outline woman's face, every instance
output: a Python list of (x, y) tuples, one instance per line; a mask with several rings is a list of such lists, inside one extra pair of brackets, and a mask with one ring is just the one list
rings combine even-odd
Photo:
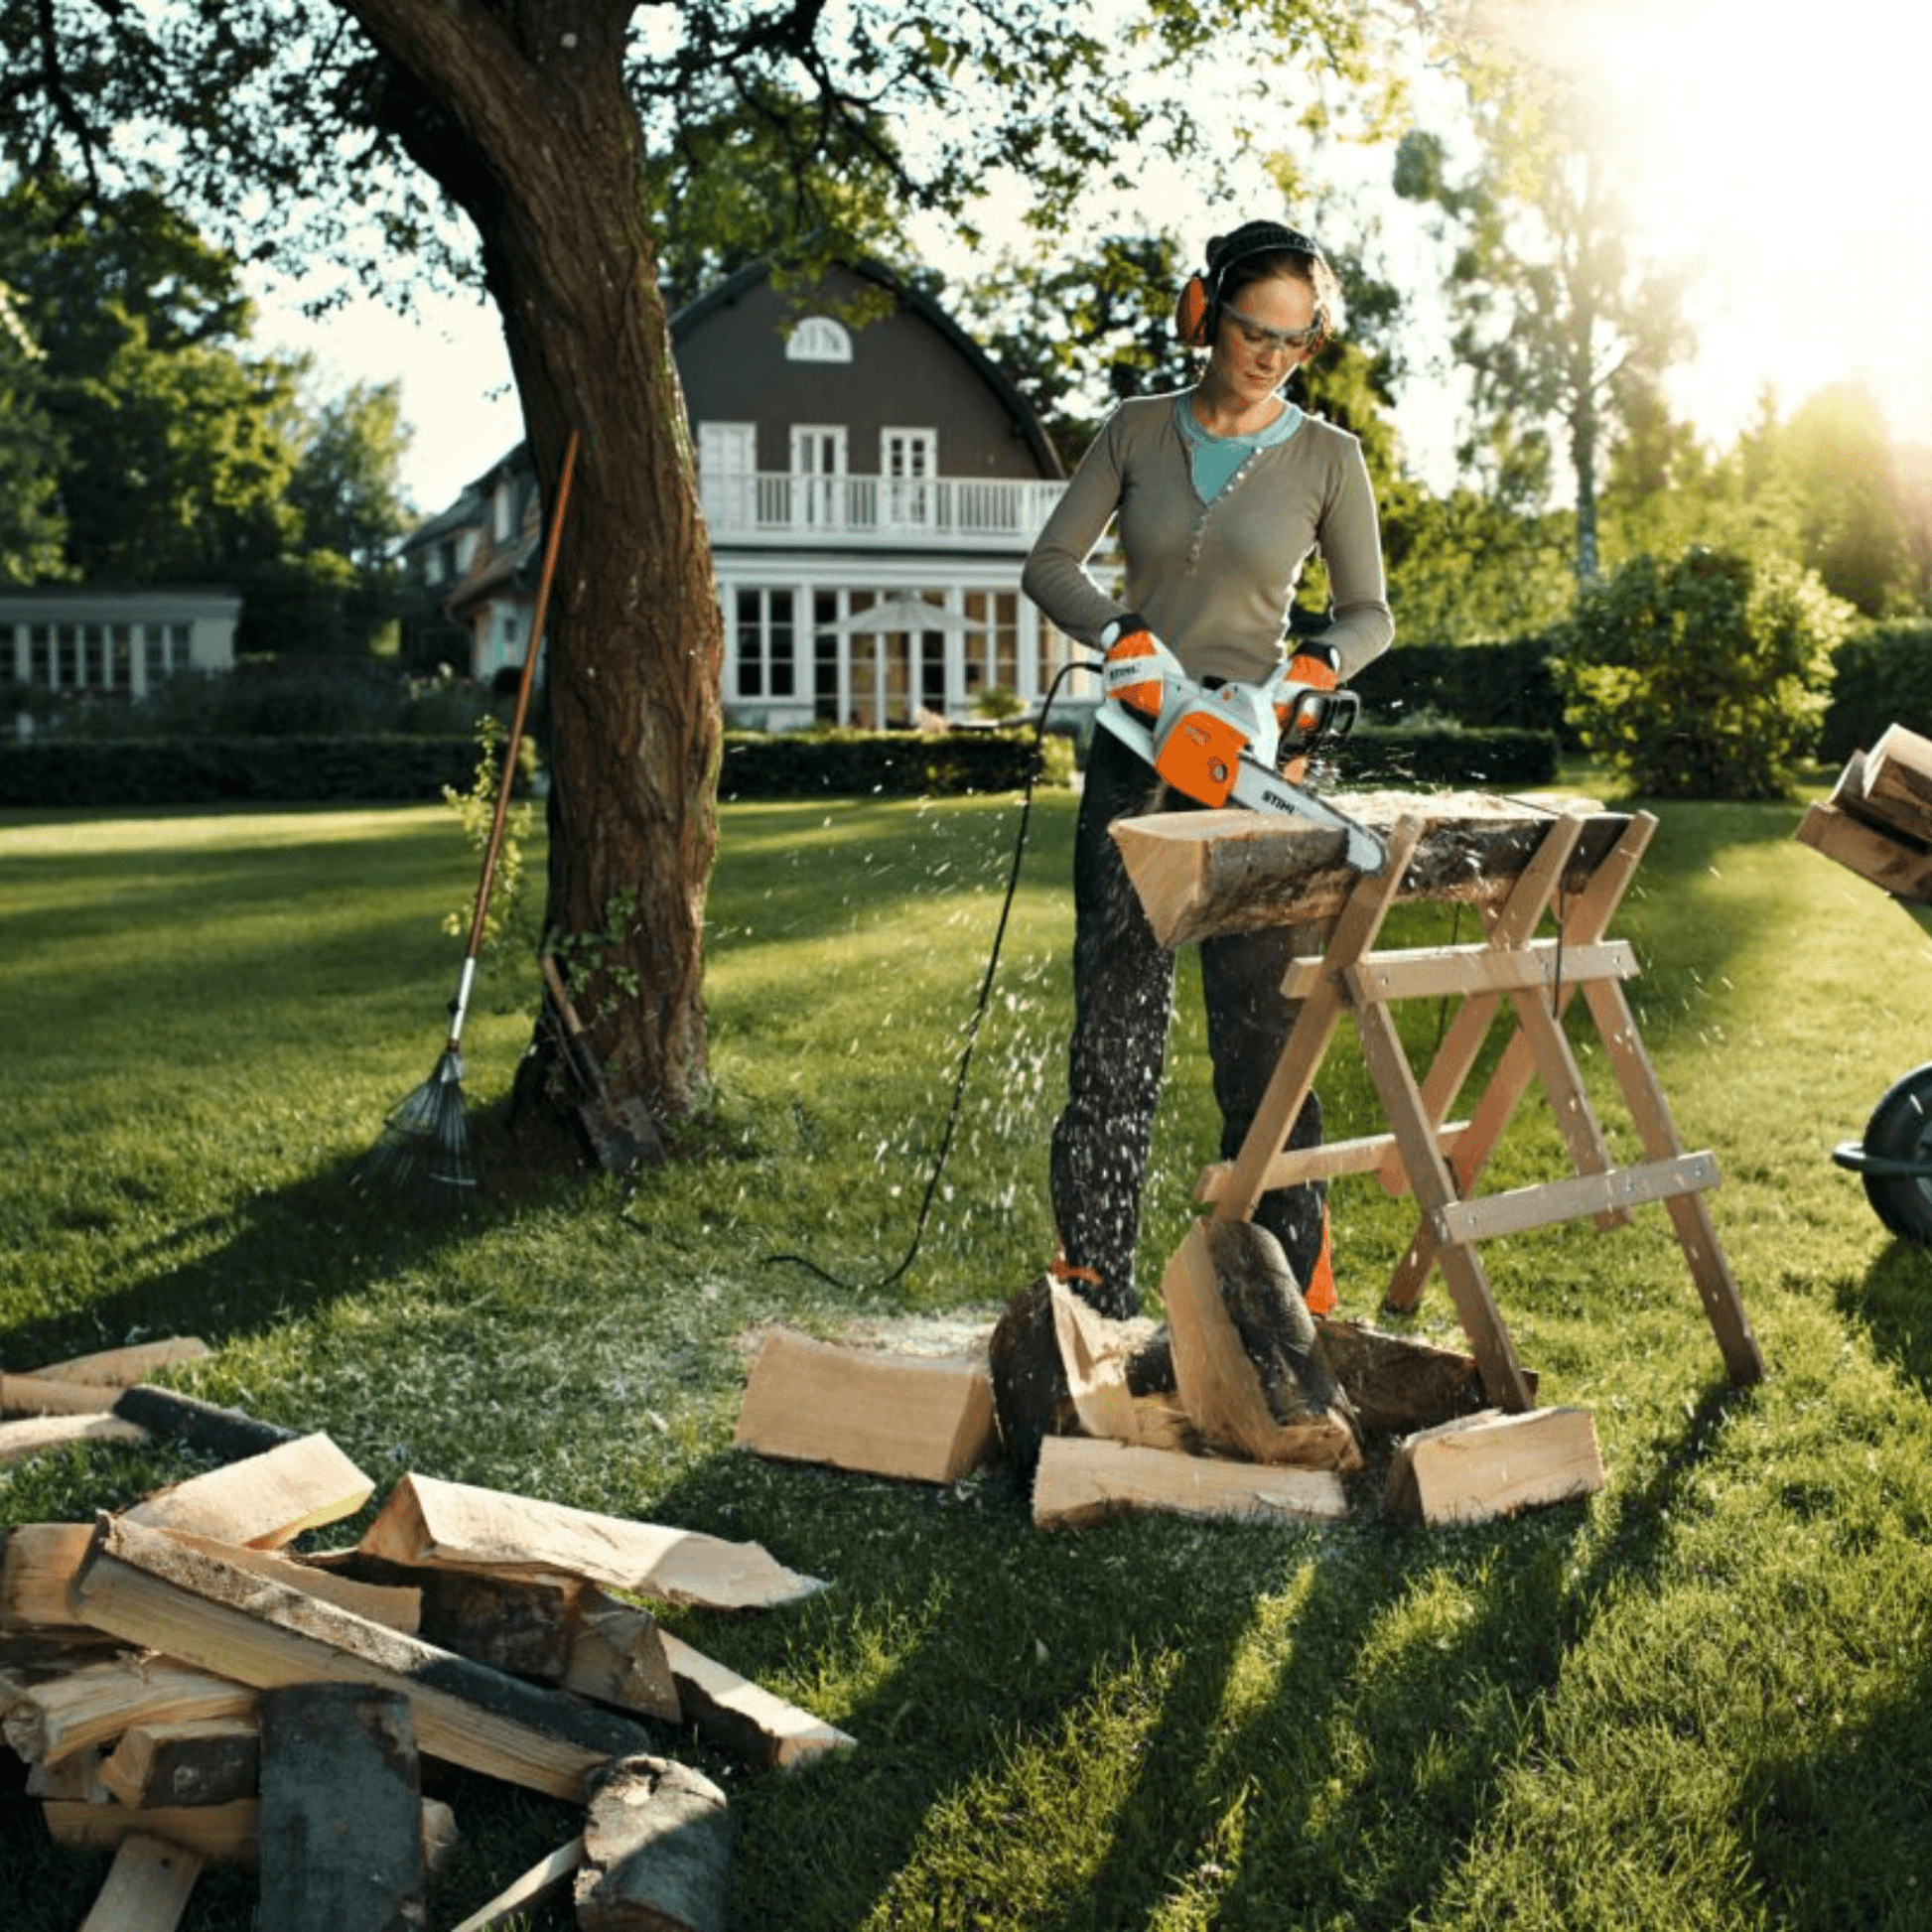
[(1315, 306), (1314, 292), (1309, 284), (1293, 276), (1274, 276), (1247, 284), (1220, 303), (1220, 321), (1210, 358), (1216, 374), (1247, 400), (1258, 401), (1273, 393), (1311, 353)]

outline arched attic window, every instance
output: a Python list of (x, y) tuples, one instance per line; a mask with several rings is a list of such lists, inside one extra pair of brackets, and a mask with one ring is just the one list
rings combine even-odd
[(852, 341), (849, 331), (833, 318), (813, 315), (800, 321), (791, 332), (786, 345), (786, 360), (834, 363), (849, 363), (853, 360)]

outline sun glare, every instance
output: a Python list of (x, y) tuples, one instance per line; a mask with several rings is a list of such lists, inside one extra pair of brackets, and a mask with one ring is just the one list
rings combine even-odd
[(1615, 0), (1591, 10), (1587, 44), (1577, 50), (1608, 85), (1640, 187), (1635, 211), (1642, 238), (1660, 256), (1682, 260), (1700, 278), (1694, 308), (1701, 349), (1679, 402), (1716, 431), (1736, 425), (1768, 383), (1786, 409), (1830, 381), (1861, 373), (1870, 381), (1900, 437), (1932, 441), (1932, 163), (1928, 158), (1928, 70), (1932, 69), (1932, 10), (1921, 0), (1839, 0), (1830, 9), (1800, 8), (1779, 0), (1752, 8), (1727, 0)]

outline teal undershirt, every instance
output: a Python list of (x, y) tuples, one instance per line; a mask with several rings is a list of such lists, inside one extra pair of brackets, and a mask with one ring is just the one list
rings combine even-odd
[(1300, 407), (1290, 402), (1279, 419), (1263, 431), (1248, 437), (1220, 437), (1209, 432), (1195, 420), (1186, 392), (1175, 397), (1175, 416), (1189, 449), (1192, 479), (1202, 501), (1211, 503), (1255, 451), (1285, 443), (1298, 431), (1304, 418)]

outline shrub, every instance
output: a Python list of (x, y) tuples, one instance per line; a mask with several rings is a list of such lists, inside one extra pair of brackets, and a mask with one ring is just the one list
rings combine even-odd
[(1822, 735), (1820, 754), (1830, 764), (1839, 765), (1855, 751), (1866, 749), (1893, 723), (1932, 738), (1932, 627), (1924, 624), (1883, 624), (1867, 627), (1842, 643), (1834, 656), (1831, 698)]
[[(841, 794), (894, 796), (1015, 790), (1025, 786), (1034, 753), (1035, 733), (1031, 728), (1007, 731), (969, 731), (927, 735), (906, 732), (869, 733), (842, 730), (768, 735), (728, 733), (718, 790), (724, 799), (799, 798)], [(1074, 757), (1068, 740), (1048, 732), (1040, 748), (1040, 783), (1070, 783)]]
[(1600, 582), (1583, 588), (1557, 667), (1585, 748), (1615, 762), (1639, 792), (1670, 797), (1768, 799), (1790, 795), (1795, 761), (1815, 752), (1827, 699), (1832, 650), (1844, 635), (1852, 613), (1814, 575), (1780, 559), (1698, 547), (1665, 564), (1643, 555)]
[(430, 800), (471, 781), (477, 752), (474, 738), (384, 737), (373, 738), (51, 741), (0, 748), (0, 805), (69, 807)]

